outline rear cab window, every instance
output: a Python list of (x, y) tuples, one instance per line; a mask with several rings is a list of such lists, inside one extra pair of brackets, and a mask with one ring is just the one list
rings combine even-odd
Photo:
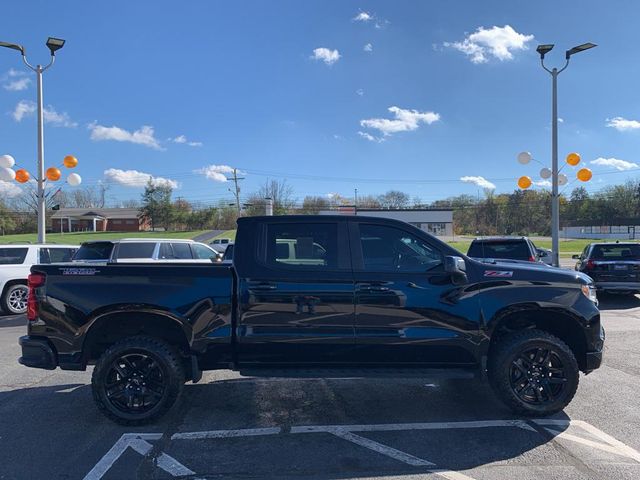
[(9, 248), (0, 248), (0, 265), (18, 265), (23, 264), (26, 258), (28, 252), (28, 248), (7, 247)]
[(109, 260), (114, 247), (113, 242), (92, 242), (83, 244), (80, 247), (73, 257), (73, 260)]
[(532, 252), (530, 252), (527, 242), (523, 240), (488, 240), (486, 241), (473, 241), (468, 252), (468, 256), (478, 258), (488, 258), (522, 260), (528, 261), (532, 256)]

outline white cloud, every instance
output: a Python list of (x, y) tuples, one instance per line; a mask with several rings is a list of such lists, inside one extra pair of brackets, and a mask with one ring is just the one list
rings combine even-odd
[(421, 112), (414, 110), (403, 109), (396, 106), (388, 107), (389, 112), (393, 113), (395, 119), (376, 118), (360, 120), (360, 125), (363, 127), (378, 130), (384, 136), (388, 136), (394, 133), (406, 131), (412, 131), (417, 129), (421, 122), (429, 125), (439, 120), (440, 114), (433, 112)]
[(564, 119), (560, 117), (558, 119), (559, 124), (560, 123), (564, 123)]
[(368, 22), (374, 19), (373, 15), (365, 11), (361, 11), (351, 20), (359, 22)]
[(337, 49), (332, 50), (324, 47), (320, 47), (313, 50), (313, 54), (310, 58), (314, 60), (321, 61), (328, 65), (332, 65), (342, 57)]
[(186, 144), (189, 146), (195, 147), (199, 147), (203, 145), (203, 143), (201, 142), (191, 141), (187, 140), (186, 136), (184, 135), (180, 135), (170, 140), (174, 142), (175, 143), (182, 144)]
[(494, 190), (496, 187), (496, 185), (481, 176), (464, 176), (459, 179), (465, 183), (469, 183), (474, 184), (481, 188)]
[(139, 129), (132, 132), (128, 131), (116, 126), (109, 127), (103, 126), (93, 122), (87, 126), (91, 132), (90, 139), (96, 141), (112, 140), (122, 142), (128, 142), (143, 145), (158, 150), (163, 150), (158, 140), (154, 135), (154, 128), (151, 126), (143, 126)]
[(494, 26), (488, 29), (480, 26), (474, 33), (467, 35), (462, 42), (445, 42), (443, 46), (454, 48), (470, 57), (471, 62), (475, 64), (487, 63), (491, 57), (501, 61), (512, 60), (514, 51), (523, 50), (527, 49), (527, 43), (534, 39), (534, 35), (526, 35), (516, 32), (509, 24), (502, 27)]
[[(234, 170), (233, 167), (226, 165), (217, 165), (213, 164), (193, 171), (194, 173), (201, 174), (205, 175), (206, 178), (217, 182), (224, 182), (228, 181), (226, 174), (232, 174)], [(238, 174), (244, 174), (244, 172), (239, 172), (238, 170)]]
[(36, 104), (31, 101), (20, 100), (16, 106), (12, 114), (15, 121), (20, 122), (24, 118), (29, 116), (35, 113), (36, 109)]
[(358, 131), (357, 134), (369, 141), (380, 143), (384, 142), (386, 140), (382, 137), (377, 137), (370, 134), (366, 132)]
[(356, 90), (356, 94), (359, 96), (364, 96), (364, 92), (365, 93), (363, 89), (361, 88)]
[(607, 122), (606, 126), (614, 128), (619, 131), (629, 131), (636, 130), (640, 129), (640, 121), (634, 120), (629, 120), (622, 117), (615, 117), (611, 119), (607, 119)]
[(152, 176), (151, 174), (142, 172), (135, 170), (124, 170), (111, 168), (104, 171), (105, 180), (124, 186), (137, 188), (146, 186), (150, 180), (156, 185), (165, 185), (169, 186), (173, 189), (177, 189), (181, 185), (177, 181), (161, 177)]
[(373, 47), (371, 43), (368, 43), (364, 45), (363, 50), (366, 52), (371, 52), (373, 51)]
[(549, 180), (541, 180), (539, 181), (533, 181), (532, 184), (537, 186), (544, 187), (550, 187), (552, 186), (552, 182)]
[[(43, 112), (44, 122), (57, 127), (62, 127), (73, 128), (77, 127), (77, 123), (72, 121), (66, 112), (58, 113), (53, 106), (51, 105), (44, 107)], [(22, 100), (16, 106), (12, 114), (15, 121), (20, 122), (25, 118), (35, 114), (36, 110), (36, 106), (35, 102)]]
[(632, 169), (639, 168), (640, 166), (636, 163), (624, 160), (613, 158), (606, 158), (600, 157), (590, 162), (590, 163), (595, 165), (612, 167), (620, 171), (630, 170)]
[(3, 83), (3, 89), (10, 91), (21, 91), (27, 89), (31, 82), (31, 78), (29, 78), (27, 73), (12, 69), (3, 75), (0, 75), (0, 79)]
[(0, 180), (0, 193), (3, 197), (7, 197), (9, 198), (17, 196), (23, 192), (19, 187), (19, 186), (13, 183)]

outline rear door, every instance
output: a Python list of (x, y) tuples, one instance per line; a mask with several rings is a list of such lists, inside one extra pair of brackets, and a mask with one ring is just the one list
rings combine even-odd
[(346, 222), (321, 220), (304, 222), (299, 221), (275, 221), (256, 224), (258, 237), (254, 243), (251, 275), (239, 278), (239, 319), (237, 333), (239, 360), (242, 365), (256, 364), (309, 365), (321, 363), (338, 365), (351, 362), (354, 345), (354, 290)]
[(423, 232), (398, 226), (363, 223), (352, 223), (352, 244), (354, 252), (354, 269), (356, 304), (355, 330), (358, 361), (364, 364), (437, 366), (457, 364), (462, 366), (474, 363), (475, 342), (479, 329), (479, 304), (476, 295), (465, 296), (463, 287), (453, 285), (449, 274), (444, 272), (444, 255)]

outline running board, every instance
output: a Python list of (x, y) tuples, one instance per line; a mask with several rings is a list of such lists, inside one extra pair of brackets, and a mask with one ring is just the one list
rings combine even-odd
[(248, 377), (295, 378), (324, 378), (329, 379), (362, 378), (425, 379), (474, 379), (477, 375), (474, 371), (462, 369), (414, 368), (271, 368), (239, 367), (237, 371), (240, 375)]

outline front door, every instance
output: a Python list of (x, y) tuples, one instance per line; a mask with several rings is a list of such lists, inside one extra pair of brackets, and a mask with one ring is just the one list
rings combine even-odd
[(256, 243), (256, 260), (257, 268), (252, 276), (239, 279), (239, 320), (237, 332), (238, 348), (238, 360), (241, 365), (260, 364), (302, 365), (307, 364), (339, 365), (349, 363), (355, 346), (354, 331), (354, 289), (346, 221), (317, 221), (289, 223), (276, 220), (263, 226)]
[(351, 224), (351, 237), (354, 247), (354, 274), (356, 293), (356, 317), (355, 330), (358, 361), (365, 364), (383, 364), (436, 366), (457, 364), (463, 366), (474, 363), (475, 342), (479, 331), (479, 305), (476, 294), (466, 294), (463, 287), (454, 285), (449, 274), (444, 272), (444, 257), (435, 242), (431, 243), (429, 237), (416, 229), (404, 229), (393, 226), (359, 222)]

